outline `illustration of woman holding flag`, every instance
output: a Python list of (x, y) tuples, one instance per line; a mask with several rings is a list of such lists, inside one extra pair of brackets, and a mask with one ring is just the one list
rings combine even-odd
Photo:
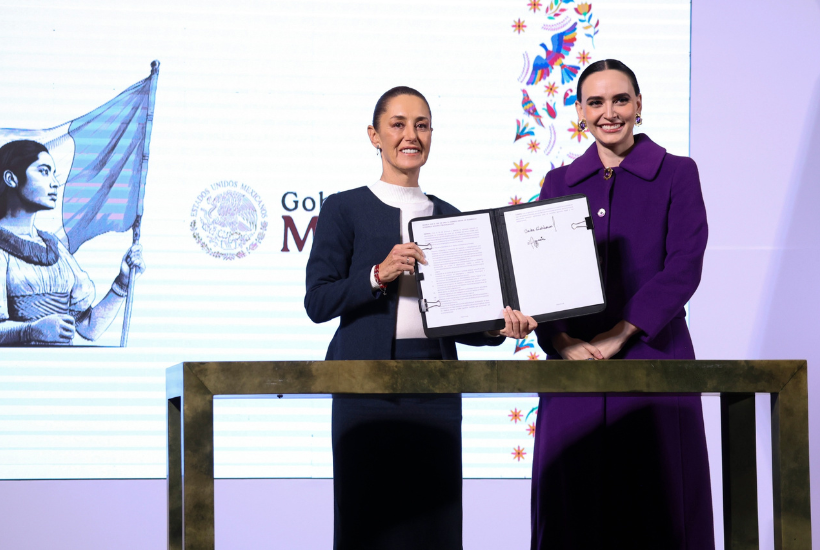
[(145, 271), (141, 244), (132, 245), (123, 257), (119, 274), (102, 300), (92, 306), (95, 296), (95, 288), (88, 275), (83, 271), (67, 248), (53, 235), (35, 227), (36, 212), (54, 209), (57, 205), (59, 184), (55, 175), (55, 163), (47, 148), (40, 143), (29, 140), (15, 140), (0, 147), (0, 266), (0, 346), (43, 345), (71, 345), (75, 332), (88, 340), (95, 340), (109, 327), (125, 300), (131, 272), (138, 275)]

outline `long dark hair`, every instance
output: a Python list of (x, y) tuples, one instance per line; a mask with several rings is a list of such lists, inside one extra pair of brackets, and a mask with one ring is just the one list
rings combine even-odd
[(398, 86), (389, 90), (382, 95), (377, 102), (374, 111), (372, 125), (378, 132), (379, 126), (379, 118), (386, 110), (390, 100), (398, 96), (405, 95), (411, 95), (419, 98), (423, 100), (427, 106), (430, 116), (432, 116), (431, 110), (429, 104), (424, 96), (418, 91), (412, 88), (405, 86)]
[(622, 62), (614, 59), (606, 59), (597, 61), (589, 65), (582, 73), (577, 82), (577, 99), (580, 103), (582, 99), (582, 87), (585, 80), (592, 74), (606, 70), (616, 70), (626, 75), (629, 79), (633, 87), (636, 96), (641, 92), (634, 72)]
[[(48, 149), (41, 143), (31, 140), (16, 140), (5, 144), (0, 149), (0, 179), (7, 170), (12, 172), (18, 180), (18, 187), (27, 183), (26, 171), (29, 166), (38, 160), (40, 153), (44, 152), (49, 153)], [(5, 193), (7, 186), (3, 179), (0, 183), (0, 216), (5, 215), (6, 203), (7, 197)]]

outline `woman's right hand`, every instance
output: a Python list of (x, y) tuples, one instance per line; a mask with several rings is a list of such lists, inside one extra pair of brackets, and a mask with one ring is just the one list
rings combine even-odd
[(32, 323), (32, 339), (37, 342), (56, 343), (66, 343), (71, 341), (75, 334), (75, 318), (69, 315), (57, 314), (51, 314), (37, 320)]
[(553, 346), (563, 359), (568, 360), (573, 360), (604, 359), (603, 354), (593, 345), (582, 340), (571, 337), (567, 334), (562, 332), (554, 336), (552, 340)]
[(398, 278), (404, 272), (414, 273), (415, 260), (425, 265), (427, 262), (423, 253), (419, 247), (413, 242), (395, 245), (388, 256), (379, 266), (379, 278), (382, 283), (388, 283)]

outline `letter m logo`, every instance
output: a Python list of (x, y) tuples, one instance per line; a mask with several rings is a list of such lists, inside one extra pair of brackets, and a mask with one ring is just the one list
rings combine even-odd
[(290, 250), (288, 244), (288, 234), (290, 233), (294, 240), (297, 248), (300, 253), (302, 251), (310, 234), (315, 231), (318, 219), (318, 216), (312, 217), (305, 232), (304, 237), (301, 237), (297, 228), (291, 216), (283, 215), (282, 217), (284, 221), (284, 238), (282, 252), (289, 252)]

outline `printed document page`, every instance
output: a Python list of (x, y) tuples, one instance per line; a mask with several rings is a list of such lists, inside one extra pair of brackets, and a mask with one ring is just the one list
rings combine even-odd
[(589, 215), (587, 203), (583, 197), (571, 200), (504, 212), (506, 226), (521, 311), (527, 315), (539, 315), (599, 304), (604, 302), (599, 275), (593, 232), (586, 227), (585, 218)]
[(499, 319), (503, 319), (503, 300), (489, 212), (477, 214), (417, 221), (412, 221), (413, 237), (425, 254), (428, 265), (417, 264), (419, 272), (424, 275), (421, 285), (423, 298), (427, 301), (426, 321), (429, 329)]

